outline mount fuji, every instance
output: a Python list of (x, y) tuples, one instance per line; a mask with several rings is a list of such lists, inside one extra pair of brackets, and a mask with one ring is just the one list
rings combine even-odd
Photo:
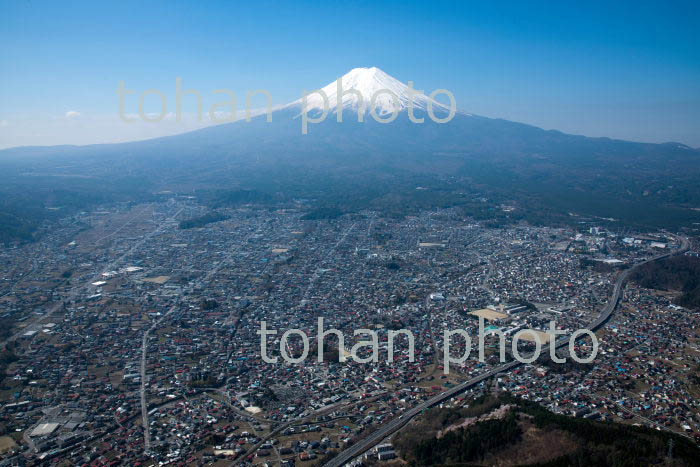
[[(351, 110), (355, 113), (364, 115), (373, 110), (376, 114), (381, 116), (406, 110), (410, 108), (426, 111), (429, 107), (445, 111), (449, 109), (421, 92), (410, 87), (376, 67), (369, 68), (355, 68), (334, 82), (329, 84), (321, 89), (323, 94), (316, 92), (309, 95), (305, 106), (303, 99), (296, 100), (285, 107), (297, 107), (306, 112), (321, 111), (327, 109), (335, 115), (339, 108)], [(339, 90), (341, 91), (340, 106), (338, 106), (339, 100)], [(323, 95), (328, 97), (324, 103)]]
[[(190, 193), (202, 189), (257, 189), (282, 198), (299, 197), (330, 203), (362, 199), (366, 207), (399, 191), (406, 193), (419, 185), (453, 193), (484, 193), (486, 197), (564, 213), (572, 212), (652, 223), (644, 217), (667, 218), (672, 214), (684, 223), (699, 220), (700, 194), (700, 151), (678, 143), (650, 144), (566, 134), (511, 121), (483, 117), (459, 111), (450, 116), (450, 108), (376, 68), (355, 68), (340, 78), (343, 95), (338, 94), (338, 80), (321, 88), (328, 100), (326, 119), (320, 118), (324, 108), (323, 96), (318, 92), (273, 110), (271, 123), (263, 112), (249, 120), (223, 124), (179, 135), (129, 143), (81, 146), (23, 147), (0, 151), (0, 178), (19, 189), (32, 190), (39, 174), (46, 175), (43, 189), (75, 177), (89, 177), (107, 186), (137, 180), (140, 191), (170, 190)], [(308, 124), (308, 134), (301, 134), (304, 112), (321, 122)], [(390, 123), (381, 123), (368, 114), (386, 118), (396, 111), (397, 118)], [(448, 120), (445, 124), (432, 120), (429, 110), (438, 118)], [(411, 112), (423, 123), (415, 123), (408, 117)], [(339, 108), (343, 111), (343, 123), (337, 121)], [(61, 186), (67, 190), (74, 186), (65, 182)]]

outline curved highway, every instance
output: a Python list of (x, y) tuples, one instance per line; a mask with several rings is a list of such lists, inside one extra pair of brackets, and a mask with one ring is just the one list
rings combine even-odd
[[(356, 457), (364, 453), (382, 440), (400, 429), (416, 416), (425, 410), (452, 398), (464, 391), (488, 379), (497, 374), (507, 372), (523, 364), (517, 361), (511, 361), (488, 371), (474, 378), (464, 382), (446, 391), (436, 395), (388, 422), (367, 437), (343, 451), (324, 465), (324, 467), (341, 467)], [(684, 253), (689, 249), (689, 240), (681, 236), (681, 247), (676, 250), (639, 262), (619, 275), (614, 285), (613, 293), (596, 320), (591, 323), (588, 329), (594, 331), (602, 327), (607, 321), (615, 310), (620, 300), (624, 286), (632, 272), (644, 264)], [(568, 337), (558, 339), (554, 345), (557, 349), (567, 345), (569, 341)]]

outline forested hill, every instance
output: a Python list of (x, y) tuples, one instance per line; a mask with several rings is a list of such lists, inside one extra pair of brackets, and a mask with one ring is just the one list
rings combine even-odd
[[(467, 408), (431, 409), (395, 437), (394, 444), (402, 458), (412, 466), (438, 466), (515, 465), (562, 466), (609, 466), (668, 465), (687, 466), (696, 465), (700, 455), (700, 448), (688, 439), (672, 433), (635, 426), (577, 418), (554, 414), (536, 403), (515, 398), (507, 394), (478, 398)], [(668, 458), (669, 444), (673, 445), (672, 458)]]
[(677, 291), (682, 293), (677, 299), (676, 303), (687, 308), (700, 309), (700, 258), (691, 256), (677, 256), (660, 261), (650, 262), (637, 269), (632, 277), (641, 287), (667, 291)]

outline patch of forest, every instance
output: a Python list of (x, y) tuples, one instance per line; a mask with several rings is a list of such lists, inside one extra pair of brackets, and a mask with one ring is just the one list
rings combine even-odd
[(178, 224), (180, 229), (188, 229), (202, 227), (207, 225), (211, 223), (222, 221), (228, 219), (228, 216), (217, 212), (211, 212), (200, 216), (196, 217), (182, 221)]
[(691, 256), (677, 256), (649, 263), (638, 268), (631, 277), (636, 283), (645, 288), (667, 291), (678, 291), (682, 294), (677, 298), (676, 303), (681, 306), (693, 309), (700, 308), (700, 258)]
[[(575, 465), (611, 465), (628, 466), (662, 464), (668, 461), (669, 444), (673, 444), (673, 465), (696, 465), (700, 455), (700, 449), (691, 441), (676, 434), (637, 426), (570, 417), (553, 413), (536, 403), (516, 398), (508, 394), (484, 396), (475, 400), (466, 408), (432, 408), (394, 438), (394, 444), (403, 459), (413, 466), (515, 465), (566, 466)], [(465, 427), (458, 427), (466, 419), (491, 413), (506, 404), (512, 406), (503, 417), (478, 421)]]

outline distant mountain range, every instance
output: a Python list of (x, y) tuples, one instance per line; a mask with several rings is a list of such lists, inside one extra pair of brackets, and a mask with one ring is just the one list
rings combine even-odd
[[(278, 199), (301, 198), (312, 199), (321, 207), (333, 206), (344, 212), (404, 203), (406, 208), (439, 205), (472, 205), (475, 198), (485, 198), (491, 211), (504, 203), (515, 207), (511, 215), (544, 220), (580, 216), (596, 216), (644, 226), (691, 227), (700, 220), (700, 151), (678, 143), (650, 144), (572, 135), (519, 123), (458, 112), (448, 123), (435, 123), (427, 112), (431, 105), (435, 118), (449, 118), (449, 108), (410, 88), (377, 68), (355, 68), (342, 77), (343, 123), (337, 122), (337, 82), (325, 86), (329, 111), (323, 123), (308, 123), (308, 134), (302, 134), (302, 100), (275, 109), (270, 123), (262, 113), (247, 121), (223, 124), (179, 135), (129, 143), (81, 146), (25, 147), (0, 150), (0, 180), (6, 184), (0, 192), (0, 200), (22, 198), (17, 194), (35, 191), (45, 206), (63, 202), (55, 194), (76, 191), (83, 197), (95, 188), (95, 199), (128, 199), (128, 192), (143, 194), (166, 189), (181, 192), (201, 190), (256, 190)], [(308, 98), (305, 109), (312, 118), (322, 116), (323, 98), (315, 93)], [(383, 125), (372, 117), (388, 118), (396, 110), (397, 120)], [(410, 106), (416, 118), (425, 120), (421, 124), (408, 120)], [(378, 94), (371, 107), (370, 98), (381, 89), (392, 91)], [(435, 194), (434, 204), (425, 191)], [(418, 186), (424, 193), (413, 193)]]

